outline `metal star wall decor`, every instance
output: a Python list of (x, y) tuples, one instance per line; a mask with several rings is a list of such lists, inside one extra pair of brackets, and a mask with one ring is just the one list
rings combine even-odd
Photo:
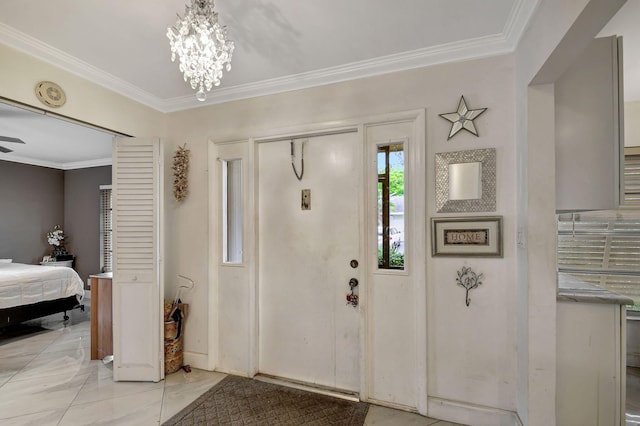
[(463, 129), (477, 136), (479, 136), (473, 121), (488, 109), (487, 108), (475, 109), (469, 109), (463, 96), (462, 95), (456, 112), (441, 114), (439, 116), (452, 123), (451, 129), (447, 140), (450, 139)]

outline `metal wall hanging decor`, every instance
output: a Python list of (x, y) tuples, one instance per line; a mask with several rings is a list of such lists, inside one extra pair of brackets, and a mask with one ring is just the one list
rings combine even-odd
[(465, 295), (465, 302), (467, 307), (469, 306), (471, 300), (469, 296), (469, 291), (477, 287), (482, 284), (483, 274), (477, 274), (469, 267), (465, 267), (463, 266), (461, 270), (457, 271), (456, 284), (462, 287), (466, 290)]
[(435, 158), (436, 188), (436, 208), (439, 213), (448, 212), (462, 213), (467, 212), (491, 212), (496, 211), (496, 149), (492, 148), (441, 153), (436, 153)]
[(452, 123), (450, 131), (447, 139), (450, 139), (462, 130), (465, 130), (478, 137), (478, 133), (473, 121), (488, 109), (487, 108), (473, 109), (469, 109), (463, 96), (462, 95), (456, 112), (441, 114), (439, 116)]
[(188, 191), (188, 174), (190, 150), (186, 149), (186, 142), (185, 145), (181, 147), (179, 146), (174, 155), (172, 168), (174, 175), (174, 179), (173, 183), (174, 189), (174, 197), (176, 201), (181, 202), (186, 198)]

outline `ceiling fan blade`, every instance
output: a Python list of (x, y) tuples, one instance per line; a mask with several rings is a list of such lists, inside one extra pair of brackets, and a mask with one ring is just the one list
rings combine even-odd
[(11, 137), (5, 136), (0, 136), (0, 141), (8, 142), (19, 143), (25, 144), (25, 142), (18, 138)]
[(13, 152), (14, 151), (10, 149), (2, 146), (0, 146), (0, 152), (5, 153)]

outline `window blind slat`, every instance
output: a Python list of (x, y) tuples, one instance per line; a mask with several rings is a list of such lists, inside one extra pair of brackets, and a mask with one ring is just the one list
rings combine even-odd
[(558, 216), (557, 262), (559, 272), (569, 273), (580, 280), (600, 286), (616, 293), (630, 297), (636, 302), (635, 308), (640, 309), (640, 212), (621, 211), (611, 211), (607, 212), (595, 212), (564, 214)]
[(101, 189), (100, 192), (101, 236), (101, 245), (100, 249), (101, 253), (101, 270), (104, 272), (108, 272), (112, 271), (112, 192), (111, 187), (107, 189)]

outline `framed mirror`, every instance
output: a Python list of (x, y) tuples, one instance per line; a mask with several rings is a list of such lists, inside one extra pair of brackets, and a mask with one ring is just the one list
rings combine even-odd
[(436, 153), (436, 203), (438, 212), (491, 212), (496, 210), (496, 152), (495, 148), (441, 153)]

